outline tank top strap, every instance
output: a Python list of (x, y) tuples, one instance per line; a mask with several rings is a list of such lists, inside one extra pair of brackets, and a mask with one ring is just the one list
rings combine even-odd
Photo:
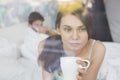
[(93, 48), (96, 40), (93, 40), (90, 46), (88, 53), (88, 59), (90, 60), (92, 53)]

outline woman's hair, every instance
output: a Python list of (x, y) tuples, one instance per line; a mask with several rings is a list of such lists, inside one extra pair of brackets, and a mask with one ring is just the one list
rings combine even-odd
[[(61, 56), (65, 56), (65, 54), (63, 48), (61, 37), (60, 35), (55, 35), (48, 37), (46, 40), (43, 51), (42, 50), (40, 57), (39, 55), (38, 61), (41, 61), (44, 69), (49, 72), (54, 72), (55, 70), (59, 70), (60, 68), (60, 58)], [(90, 30), (92, 25), (91, 22), (91, 17), (88, 12), (88, 11), (83, 3), (74, 2), (72, 3), (63, 3), (59, 5), (59, 7), (57, 17), (55, 27), (56, 25), (56, 29), (59, 28), (60, 28), (61, 20), (64, 15), (71, 14), (77, 16), (83, 23), (87, 29), (87, 31), (90, 38), (91, 33)]]
[(61, 20), (63, 16), (70, 14), (75, 16), (82, 21), (87, 30), (89, 37), (89, 39), (92, 35), (92, 17), (87, 8), (86, 9), (86, 5), (82, 2), (81, 1), (83, 0), (76, 0), (71, 2), (61, 3), (59, 4), (59, 8), (56, 20), (55, 26), (56, 30), (58, 28), (60, 28)]
[(60, 60), (59, 62), (60, 57), (64, 55), (64, 53), (62, 45), (61, 37), (58, 35), (54, 35), (49, 37), (46, 39), (46, 43), (45, 41), (43, 52), (42, 50), (40, 57), (39, 55), (38, 62), (39, 60), (42, 61), (43, 65), (42, 63), (44, 69), (49, 72), (54, 72), (54, 70), (58, 69), (60, 65)]

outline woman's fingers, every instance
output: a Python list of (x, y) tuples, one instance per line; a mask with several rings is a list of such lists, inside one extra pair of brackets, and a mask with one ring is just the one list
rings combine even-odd
[(86, 73), (86, 71), (82, 69), (78, 69), (78, 73), (80, 74), (77, 75), (82, 75)]
[(87, 63), (85, 61), (77, 60), (77, 63), (83, 66), (83, 67), (87, 66)]
[[(86, 74), (86, 69), (80, 68), (78, 68), (78, 73), (77, 80), (83, 80), (83, 78)], [(78, 64), (84, 67), (88, 65), (87, 64), (85, 61), (78, 60), (76, 61), (77, 63)]]
[(78, 72), (77, 80), (83, 80), (84, 75), (85, 77), (86, 71), (84, 69), (80, 69), (79, 67)]

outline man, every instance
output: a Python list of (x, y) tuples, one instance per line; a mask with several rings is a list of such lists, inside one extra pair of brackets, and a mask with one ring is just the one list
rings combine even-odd
[(29, 16), (29, 21), (28, 19), (29, 27), (31, 27), (35, 32), (44, 33), (49, 35), (53, 34), (53, 33), (50, 28), (46, 27), (43, 27), (43, 23), (44, 19), (42, 15), (40, 13), (36, 12), (32, 12)]

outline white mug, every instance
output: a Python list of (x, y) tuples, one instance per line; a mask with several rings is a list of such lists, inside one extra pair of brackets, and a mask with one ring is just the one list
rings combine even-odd
[[(82, 68), (80, 69), (84, 68), (85, 68), (85, 69), (89, 67), (90, 63), (89, 60), (86, 60), (79, 57), (61, 57), (60, 60), (60, 64), (63, 75), (64, 80), (77, 80), (78, 70), (78, 68)], [(88, 63), (87, 64), (86, 66), (82, 66), (82, 65), (76, 63), (77, 59), (78, 60)]]

